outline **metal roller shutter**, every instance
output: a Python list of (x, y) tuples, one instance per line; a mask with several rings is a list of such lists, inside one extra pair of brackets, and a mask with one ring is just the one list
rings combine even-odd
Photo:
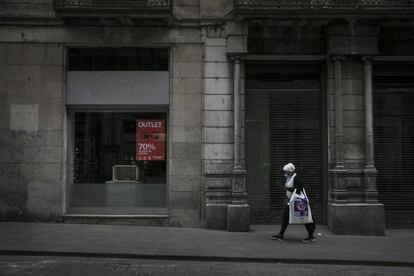
[(377, 187), (379, 194), (379, 201), (384, 204), (385, 208), (386, 223), (387, 227), (414, 227), (414, 64), (405, 63), (399, 64), (393, 64), (385, 63), (374, 66), (374, 74), (373, 78), (374, 92), (374, 131), (376, 167), (378, 171), (377, 180)]
[(247, 64), (246, 69), (246, 116), (245, 127), (246, 139), (245, 143), (248, 199), (251, 210), (251, 219), (253, 223), (280, 223), (285, 197), (285, 193), (281, 187), (284, 183), (282, 172), (283, 165), (289, 162), (294, 163), (305, 187), (311, 202), (312, 211), (316, 221), (322, 224), (325, 220), (324, 215), (324, 191), (322, 150), (320, 69), (320, 65), (296, 64), (275, 65), (271, 64)]

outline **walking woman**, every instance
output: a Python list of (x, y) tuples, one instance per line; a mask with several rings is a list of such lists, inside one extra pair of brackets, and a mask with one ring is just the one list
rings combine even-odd
[[(284, 204), (284, 208), (281, 227), (279, 234), (271, 236), (271, 239), (283, 241), (285, 231), (289, 223), (289, 199), (296, 188), (296, 193), (300, 194), (304, 191), (299, 177), (295, 172), (295, 167), (292, 163), (288, 163), (283, 167), (283, 171), (286, 181), (284, 187), (285, 192), (286, 191), (286, 197)], [(306, 228), (308, 233), (308, 237), (303, 240), (303, 242), (315, 242), (316, 240), (314, 236), (315, 227), (315, 223), (313, 221), (312, 223), (304, 224)]]

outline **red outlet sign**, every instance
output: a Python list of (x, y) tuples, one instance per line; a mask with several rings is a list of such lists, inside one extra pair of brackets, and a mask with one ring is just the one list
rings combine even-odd
[(136, 160), (165, 160), (165, 120), (163, 119), (136, 119)]

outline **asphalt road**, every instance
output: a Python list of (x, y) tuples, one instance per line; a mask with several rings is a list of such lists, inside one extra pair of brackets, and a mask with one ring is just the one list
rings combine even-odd
[(176, 276), (181, 275), (230, 275), (238, 276), (265, 275), (281, 275), (285, 276), (294, 275), (353, 275), (357, 276), (362, 275), (396, 275), (400, 276), (405, 275), (414, 275), (414, 267), (359, 266), (345, 265), (291, 264), (269, 263), (249, 263), (189, 261), (153, 260), (131, 259), (97, 258), (59, 257), (37, 256), (10, 256), (0, 255), (0, 275), (8, 276), (12, 275), (21, 276), (31, 275), (54, 276), (58, 275), (65, 276), (73, 275), (79, 276), (83, 275), (92, 276), (120, 275), (124, 276), (135, 275), (172, 275)]

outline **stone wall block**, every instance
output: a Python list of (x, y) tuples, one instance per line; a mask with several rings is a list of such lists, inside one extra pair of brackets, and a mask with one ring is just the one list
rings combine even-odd
[(179, 109), (173, 109), (172, 108), (171, 113), (172, 121), (171, 119), (172, 124), (174, 127), (179, 126), (183, 126), (190, 127), (188, 126), (196, 127), (200, 127), (201, 121), (201, 109), (196, 109), (192, 110), (192, 109), (187, 110)]
[(171, 191), (169, 194), (169, 205), (171, 209), (185, 209), (190, 210), (194, 209), (196, 210), (200, 208), (200, 204), (201, 196), (200, 192), (175, 192)]
[[(355, 143), (364, 144), (365, 142), (366, 137), (365, 136), (365, 127), (347, 127), (343, 129), (344, 133), (344, 143)], [(335, 133), (332, 133), (333, 136), (330, 137), (334, 137)]]
[(343, 147), (344, 149), (344, 159), (349, 160), (360, 160), (365, 159), (365, 149), (364, 144), (350, 143), (344, 143)]
[(204, 109), (207, 110), (233, 110), (233, 97), (230, 95), (205, 95), (204, 100)]
[(229, 66), (229, 63), (225, 62), (205, 62), (205, 77), (208, 78), (228, 78), (232, 77), (232, 66)]
[(171, 156), (169, 157), (174, 158), (191, 158), (189, 159), (201, 158), (201, 143), (197, 142), (192, 143), (188, 142), (172, 142), (174, 143), (170, 143)]
[(2, 212), (11, 210), (21, 212), (26, 208), (27, 196), (27, 182), (22, 180), (12, 179), (8, 179), (4, 180), (1, 178), (2, 165), (0, 162), (0, 179), (1, 177), (0, 185), (0, 219), (2, 214)]
[(364, 110), (364, 96), (362, 95), (343, 95), (343, 109), (346, 110)]
[(193, 94), (179, 94), (177, 93), (172, 95), (172, 108), (176, 110), (184, 109), (189, 110), (201, 110), (201, 95)]
[(363, 79), (361, 78), (359, 79), (347, 79), (342, 81), (342, 89), (343, 95), (350, 94), (363, 94)]
[(27, 53), (28, 55), (28, 65), (44, 65), (63, 66), (63, 51), (61, 46), (56, 44), (31, 44), (27, 47), (28, 49)]
[(223, 160), (227, 159), (228, 160), (232, 160), (233, 158), (233, 144), (205, 144), (204, 147), (205, 156), (203, 157), (206, 159), (219, 159)]
[(28, 189), (27, 208), (30, 213), (33, 213), (38, 216), (43, 216), (47, 217), (53, 214), (62, 214), (62, 187), (63, 183), (59, 181), (29, 181), (28, 185)]
[(231, 111), (205, 111), (205, 120), (204, 125), (207, 127), (229, 127), (233, 125), (233, 112)]
[(6, 44), (0, 44), (0, 64), (3, 65), (22, 65), (27, 64), (28, 56), (27, 51), (27, 47), (25, 44), (21, 43), (8, 43)]
[(40, 148), (39, 155), (38, 160), (39, 158), (39, 162), (45, 162), (50, 163), (48, 162), (56, 163), (63, 162), (66, 160), (63, 160), (63, 148), (57, 147), (54, 148), (50, 147), (45, 147), (47, 148)]
[(206, 78), (204, 79), (205, 85), (204, 93), (207, 94), (233, 94), (233, 79), (231, 78), (223, 78), (219, 77), (221, 78)]
[(200, 191), (201, 187), (200, 178), (199, 176), (179, 175), (171, 175), (169, 181), (169, 183), (170, 191), (177, 192), (193, 192)]
[(227, 55), (227, 49), (226, 47), (218, 46), (209, 46), (205, 48), (205, 53), (204, 60), (207, 62), (216, 61), (227, 62), (228, 59), (226, 53)]
[(200, 45), (194, 44), (196, 45), (179, 45), (175, 47), (173, 47), (173, 58), (174, 62), (197, 62), (201, 61), (202, 57), (202, 48)]
[(228, 160), (206, 159), (204, 163), (204, 169), (207, 174), (231, 174), (233, 170), (233, 165), (234, 165), (232, 160)]
[(214, 144), (221, 143), (232, 143), (234, 139), (233, 132), (234, 134), (233, 128), (229, 127), (207, 127), (205, 128), (204, 129), (204, 133), (205, 137), (204, 139), (205, 143), (210, 143)]
[(365, 126), (365, 112), (363, 111), (350, 111), (344, 110), (343, 113), (343, 126), (346, 127), (361, 127)]
[(201, 76), (201, 62), (176, 62), (172, 65), (173, 67), (173, 76), (176, 77), (185, 77), (200, 78)]
[(62, 177), (62, 167), (61, 163), (21, 163), (20, 165), (20, 169), (22, 176), (28, 180), (34, 181), (35, 180), (60, 180)]
[(200, 176), (201, 174), (201, 159), (170, 159), (170, 174), (172, 175), (193, 176)]
[(171, 128), (172, 135), (171, 133), (172, 141), (170, 142), (200, 142), (201, 140), (201, 129), (190, 126), (175, 126)]
[(212, 38), (208, 37), (206, 38), (205, 39), (205, 45), (208, 46), (223, 46), (223, 47), (227, 46), (227, 39), (225, 37), (221, 38), (220, 37), (216, 38)]
[(199, 208), (197, 209), (188, 209), (179, 208), (175, 209), (171, 209), (169, 213), (170, 215), (169, 222), (168, 224), (171, 228), (171, 226), (182, 227), (200, 227), (200, 212)]
[(179, 5), (183, 6), (188, 5), (198, 5), (200, 4), (200, 0), (174, 0), (173, 3), (173, 5)]
[(222, 17), (227, 15), (232, 11), (233, 7), (233, 1), (229, 0), (212, 0), (208, 1), (200, 1), (201, 15), (204, 17)]
[(172, 83), (173, 89), (172, 93), (174, 94), (178, 93), (183, 94), (201, 94), (201, 78), (183, 77), (172, 78), (173, 85)]
[(200, 11), (200, 6), (198, 5), (174, 5), (173, 8), (173, 13), (175, 17), (179, 19), (184, 18), (190, 18), (199, 17)]
[(15, 163), (2, 163), (1, 161), (0, 166), (0, 183), (2, 183), (6, 184), (11, 181), (20, 181), (24, 180), (19, 164)]
[(18, 163), (23, 161), (24, 159), (24, 150), (22, 147), (16, 146), (6, 145), (2, 145), (4, 146), (0, 146), (0, 162), (9, 163)]

